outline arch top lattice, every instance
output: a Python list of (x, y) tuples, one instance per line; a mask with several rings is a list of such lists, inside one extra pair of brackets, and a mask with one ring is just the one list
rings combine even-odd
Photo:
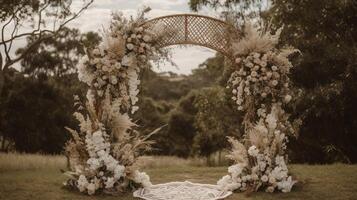
[(165, 28), (176, 31), (172, 34), (170, 34), (162, 39), (159, 44), (161, 47), (165, 47), (173, 45), (197, 45), (206, 47), (217, 51), (230, 58), (232, 57), (229, 43), (228, 30), (233, 27), (227, 23), (218, 19), (206, 16), (193, 14), (179, 14), (175, 15), (169, 15), (156, 18), (149, 20), (144, 24), (150, 26), (158, 24), (163, 24)]

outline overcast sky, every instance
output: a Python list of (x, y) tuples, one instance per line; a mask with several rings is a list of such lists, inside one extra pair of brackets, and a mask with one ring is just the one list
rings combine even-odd
[[(82, 31), (100, 31), (103, 27), (107, 27), (110, 20), (111, 14), (112, 12), (119, 11), (123, 12), (125, 16), (136, 15), (138, 9), (144, 6), (150, 6), (152, 9), (146, 17), (153, 18), (160, 16), (172, 14), (189, 13), (191, 12), (188, 5), (188, 0), (95, 0), (94, 4), (80, 16), (77, 20), (69, 25), (79, 28)], [(186, 48), (176, 47), (172, 50), (173, 61), (177, 64), (178, 68), (172, 66), (168, 63), (165, 63), (159, 67), (155, 66), (154, 70), (159, 71), (171, 71), (182, 74), (189, 74), (193, 68), (197, 68), (197, 66), (208, 58), (214, 56), (215, 51), (207, 48), (196, 46), (184, 47)], [(200, 14), (213, 16), (217, 16), (216, 12), (209, 10), (200, 11)], [(74, 6), (78, 8), (81, 6), (81, 1), (77, 0)]]
[[(189, 8), (188, 3), (189, 0), (94, 0), (94, 3), (80, 15), (81, 16), (67, 25), (80, 29), (83, 32), (91, 31), (100, 32), (104, 28), (108, 27), (111, 17), (112, 12), (120, 11), (124, 13), (124, 15), (129, 17), (137, 14), (137, 10), (145, 6), (151, 7), (152, 9), (147, 16), (149, 18), (173, 14), (192, 13)], [(177, 68), (168, 63), (162, 63), (158, 69), (158, 66), (154, 66), (154, 71), (172, 71), (181, 74), (190, 74), (192, 69), (196, 68), (209, 57), (213, 57), (216, 53), (215, 51), (204, 47), (196, 46), (182, 47), (184, 46), (173, 46), (172, 53), (172, 59), (177, 64)], [(11, 53), (13, 55), (17, 48), (22, 47), (26, 45), (26, 38), (22, 38), (15, 40)], [(211, 17), (216, 17), (220, 14), (213, 10), (205, 8), (198, 14), (213, 16)], [(74, 11), (83, 7), (83, 0), (73, 0), (73, 4), (72, 7)], [(32, 29), (29, 24), (25, 24), (19, 32), (20, 33), (24, 31), (27, 32)], [(11, 29), (11, 23), (5, 33), (5, 38), (9, 37)], [(13, 67), (20, 68), (20, 64), (16, 63)]]

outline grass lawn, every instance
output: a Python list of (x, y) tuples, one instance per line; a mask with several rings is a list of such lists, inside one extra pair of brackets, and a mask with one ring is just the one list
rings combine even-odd
[[(263, 192), (255, 193), (248, 195), (235, 193), (226, 200), (243, 200), (250, 199), (254, 200), (291, 199), (301, 200), (324, 199), (328, 200), (335, 199), (347, 200), (357, 199), (357, 165), (347, 165), (337, 164), (335, 165), (318, 166), (298, 165), (291, 165), (291, 172), (299, 178), (303, 183), (297, 187), (290, 193), (286, 194), (280, 193), (268, 194)], [(62, 189), (61, 184), (65, 179), (58, 169), (54, 168), (48, 169), (32, 169), (0, 170), (0, 199), (3, 200), (87, 200), (95, 199), (110, 200), (133, 200), (131, 192), (121, 197), (102, 196), (91, 197)], [(172, 181), (182, 181), (187, 180), (193, 182), (214, 184), (221, 176), (226, 174), (226, 167), (216, 167), (212, 168), (204, 167), (182, 166), (171, 166), (169, 167), (159, 167), (155, 169), (149, 169), (145, 170), (151, 177), (153, 183), (162, 183)]]

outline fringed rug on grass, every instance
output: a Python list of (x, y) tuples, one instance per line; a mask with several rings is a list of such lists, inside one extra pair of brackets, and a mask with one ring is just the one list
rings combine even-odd
[(173, 182), (162, 184), (154, 185), (148, 188), (142, 188), (134, 192), (133, 196), (147, 200), (214, 200), (223, 199), (227, 197), (232, 194), (232, 192), (219, 190), (216, 185), (204, 184), (197, 184), (186, 181), (184, 182)]

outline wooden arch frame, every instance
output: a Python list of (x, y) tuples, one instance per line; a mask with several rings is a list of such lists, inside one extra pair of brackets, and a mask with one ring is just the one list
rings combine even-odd
[(143, 24), (149, 27), (158, 24), (162, 24), (165, 29), (172, 30), (176, 30), (171, 34), (169, 34), (158, 42), (160, 47), (165, 47), (173, 45), (196, 45), (206, 47), (214, 50), (221, 53), (230, 59), (234, 58), (231, 53), (229, 31), (235, 28), (231, 25), (221, 20), (214, 18), (206, 16), (194, 14), (177, 14), (175, 15), (169, 15), (156, 18), (147, 21)]

